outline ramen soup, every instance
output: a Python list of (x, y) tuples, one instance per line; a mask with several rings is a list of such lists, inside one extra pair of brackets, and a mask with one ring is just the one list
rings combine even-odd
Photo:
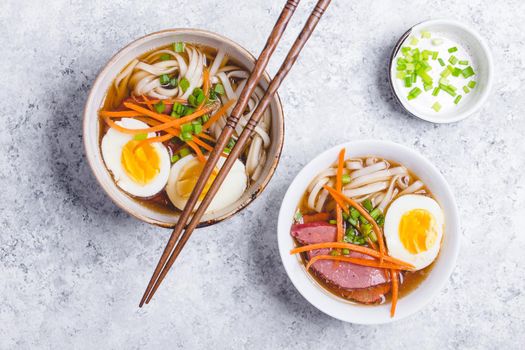
[(397, 300), (417, 287), (429, 274), (440, 250), (444, 229), (444, 216), (440, 206), (424, 183), (404, 166), (382, 158), (372, 157), (345, 159), (343, 149), (334, 165), (318, 174), (309, 185), (295, 215), (295, 221), (291, 228), (291, 234), (296, 243), (296, 248), (290, 253), (299, 254), (308, 271), (323, 288), (340, 297), (362, 304), (380, 304), (391, 301), (391, 316), (395, 313)]
[[(107, 93), (103, 106), (99, 113), (101, 126), (100, 148), (105, 165), (117, 186), (135, 200), (158, 211), (165, 212), (179, 211), (183, 209), (201, 173), (208, 155), (213, 148), (249, 76), (247, 69), (231, 59), (222, 50), (184, 42), (176, 42), (146, 53), (130, 62), (118, 75)], [(271, 120), (270, 112), (266, 110), (241, 158), (237, 160), (208, 208), (207, 213), (220, 210), (236, 202), (252, 182), (257, 180), (265, 163), (270, 142)], [(263, 95), (263, 89), (257, 87), (248, 104), (232, 137), (223, 151), (224, 157), (233, 148), (237, 139)], [(218, 171), (216, 168), (202, 194), (200, 200), (205, 196)], [(221, 167), (225, 161), (223, 156), (217, 166)]]

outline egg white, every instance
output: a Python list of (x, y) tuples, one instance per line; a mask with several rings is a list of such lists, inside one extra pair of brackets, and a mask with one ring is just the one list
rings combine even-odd
[[(432, 263), (438, 255), (440, 248), (443, 234), (444, 218), (442, 210), (438, 203), (433, 199), (427, 196), (410, 194), (402, 196), (391, 203), (385, 216), (384, 231), (389, 255), (409, 263), (415, 266), (415, 270), (423, 269)], [(401, 219), (404, 214), (414, 209), (423, 209), (428, 211), (434, 218), (436, 222), (438, 236), (434, 245), (424, 252), (413, 254), (406, 249), (400, 240), (398, 231)]]
[[(206, 210), (206, 213), (212, 213), (222, 209), (234, 203), (240, 198), (247, 188), (248, 179), (246, 173), (245, 166), (241, 161), (236, 160), (232, 168), (224, 180), (211, 203)], [(183, 210), (188, 198), (182, 198), (177, 191), (176, 186), (177, 181), (181, 175), (184, 167), (192, 161), (196, 159), (193, 155), (188, 155), (175, 163), (172, 167), (166, 188), (166, 192), (171, 201), (178, 209)], [(225, 159), (221, 157), (216, 165), (219, 169), (223, 166)]]
[[(129, 141), (133, 139), (133, 135), (126, 134), (110, 128), (104, 136), (101, 143), (101, 149), (103, 158), (107, 168), (112, 174), (115, 182), (122, 190), (134, 196), (143, 198), (150, 197), (160, 192), (165, 186), (168, 180), (170, 169), (170, 158), (168, 150), (162, 143), (157, 142), (150, 144), (158, 154), (160, 163), (159, 162), (160, 171), (150, 182), (144, 185), (136, 182), (126, 173), (121, 160), (123, 148)], [(141, 121), (129, 118), (124, 118), (115, 123), (129, 129), (137, 129), (148, 128), (149, 126)], [(156, 133), (149, 133), (148, 138), (155, 137)]]

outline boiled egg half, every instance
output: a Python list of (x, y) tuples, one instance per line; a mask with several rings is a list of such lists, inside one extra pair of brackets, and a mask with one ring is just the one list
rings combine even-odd
[[(133, 135), (123, 133), (111, 127), (104, 136), (101, 143), (101, 149), (103, 158), (107, 168), (112, 174), (116, 184), (123, 190), (133, 196), (146, 198), (154, 195), (160, 192), (165, 186), (168, 180), (171, 165), (169, 153), (167, 149), (162, 143), (156, 142), (139, 145), (142, 140), (136, 140)], [(116, 124), (128, 129), (147, 129), (149, 126), (141, 121), (129, 118), (124, 118), (116, 122)], [(148, 133), (147, 138), (156, 137), (155, 133)]]
[[(188, 155), (178, 161), (172, 166), (166, 189), (169, 198), (175, 207), (182, 210), (189, 198), (193, 190), (204, 167), (205, 163), (200, 161), (192, 155)], [(224, 208), (232, 204), (240, 198), (246, 189), (248, 180), (246, 173), (244, 164), (240, 161), (236, 160), (231, 170), (226, 177), (218, 191), (206, 211), (207, 214)], [(199, 202), (203, 200), (220, 169), (225, 162), (225, 158), (220, 158), (212, 174), (199, 198)]]
[(415, 266), (415, 270), (419, 270), (424, 268), (431, 264), (436, 258), (439, 252), (442, 238), (443, 236), (444, 218), (440, 205), (433, 199), (423, 195), (404, 195), (392, 202), (385, 216), (384, 231), (389, 255), (409, 263)]

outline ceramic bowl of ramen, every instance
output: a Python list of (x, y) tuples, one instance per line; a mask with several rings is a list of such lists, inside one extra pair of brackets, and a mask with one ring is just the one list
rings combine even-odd
[[(164, 227), (173, 227), (190, 195), (209, 153), (213, 148), (256, 60), (246, 49), (229, 39), (208, 31), (193, 29), (173, 29), (150, 34), (136, 40), (119, 51), (100, 72), (89, 94), (84, 110), (83, 133), (86, 156), (93, 172), (101, 187), (117, 205), (140, 220)], [(277, 93), (257, 126), (247, 147), (226, 178), (202, 219), (200, 226), (213, 224), (231, 216), (251, 203), (265, 188), (272, 176), (278, 163), (283, 143), (284, 131), (283, 109)], [(237, 137), (255, 109), (269, 83), (269, 76), (265, 73), (249, 102), (233, 135), (223, 153), (224, 157), (235, 144)], [(222, 166), (225, 158), (221, 157), (216, 170)]]
[(370, 140), (346, 143), (330, 149), (316, 157), (300, 171), (285, 194), (279, 214), (278, 227), (278, 244), (284, 267), (291, 281), (304, 298), (321, 311), (337, 319), (358, 324), (375, 324), (386, 323), (406, 317), (421, 309), (438, 294), (452, 274), (459, 250), (460, 235), (458, 210), (451, 189), (437, 168), (417, 152), (399, 144), (383, 141)]

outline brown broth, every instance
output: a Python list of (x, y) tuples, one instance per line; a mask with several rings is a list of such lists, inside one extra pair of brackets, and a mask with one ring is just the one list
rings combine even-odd
[[(165, 190), (149, 198), (143, 198), (135, 197), (127, 193), (125, 194), (142, 205), (150, 209), (163, 214), (167, 214), (180, 211), (171, 203)], [(129, 88), (123, 99), (118, 99), (115, 86), (112, 83), (106, 94), (101, 110), (118, 110), (121, 106), (123, 100), (131, 96)], [(214, 48), (202, 45), (190, 44), (203, 52), (210, 62), (216, 56), (217, 50)], [(175, 144), (169, 140), (163, 143), (168, 149), (170, 157), (178, 152), (183, 145), (182, 142)], [(149, 63), (154, 62), (156, 58), (154, 57), (146, 61), (145, 58), (155, 51), (163, 49), (170, 49), (172, 45), (166, 45), (144, 53), (137, 58), (143, 60)], [(100, 129), (99, 148), (103, 137), (109, 128), (101, 118), (99, 122)], [(228, 57), (228, 65), (232, 64), (244, 70), (249, 71), (246, 67), (230, 57)], [(245, 164), (248, 146), (240, 159)], [(232, 79), (232, 86), (235, 90), (238, 82)], [(185, 52), (180, 54), (187, 60), (187, 53)]]
[[(409, 271), (402, 272), (403, 276), (403, 282), (399, 288), (399, 298), (403, 297), (409, 294), (413, 291), (418, 288), (421, 284), (428, 276), (432, 270), (439, 256), (439, 253), (437, 258), (428, 266), (420, 270), (411, 272)], [(345, 297), (343, 289), (324, 280), (310, 270), (308, 272), (319, 285), (330, 293), (354, 303), (360, 303)], [(309, 215), (317, 213), (316, 211), (309, 208), (307, 203), (308, 199), (308, 192), (304, 193), (297, 209), (304, 215)], [(335, 209), (335, 201), (328, 197), (323, 207), (324, 211), (330, 213), (330, 219), (336, 220)], [(306, 266), (308, 260), (305, 252), (300, 254), (302, 263)], [(422, 187), (426, 191), (426, 195), (434, 199), (435, 199), (427, 186)], [(413, 180), (413, 181), (420, 180), (414, 173), (409, 170), (409, 174)], [(392, 167), (400, 166), (401, 164), (388, 160)], [(391, 298), (391, 294), (390, 292), (385, 295), (387, 303)], [(298, 241), (294, 239), (295, 245), (297, 248), (301, 245)], [(388, 206), (385, 211), (385, 215), (388, 211)]]

